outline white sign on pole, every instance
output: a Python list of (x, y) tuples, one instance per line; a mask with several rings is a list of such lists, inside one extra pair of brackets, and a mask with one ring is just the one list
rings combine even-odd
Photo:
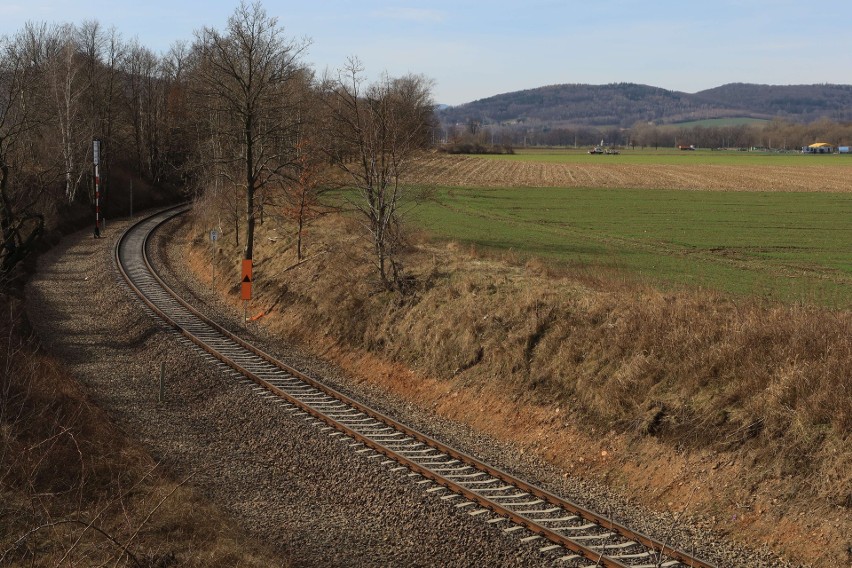
[(100, 159), (100, 140), (94, 138), (93, 143), (93, 159), (94, 165), (99, 165)]

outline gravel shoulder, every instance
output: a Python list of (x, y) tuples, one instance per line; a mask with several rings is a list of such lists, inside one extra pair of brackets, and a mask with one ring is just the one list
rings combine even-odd
[[(539, 553), (538, 546), (486, 524), (425, 490), (403, 471), (397, 472), (352, 452), (347, 443), (328, 437), (299, 415), (294, 417), (259, 396), (217, 364), (209, 361), (172, 332), (157, 324), (119, 279), (112, 263), (112, 246), (125, 223), (114, 223), (106, 239), (94, 240), (86, 231), (72, 236), (40, 260), (39, 272), (28, 287), (29, 316), (48, 350), (64, 359), (95, 399), (123, 428), (140, 439), (159, 462), (179, 476), (193, 474), (192, 483), (237, 520), (249, 533), (272, 543), (281, 552), (281, 565), (330, 566), (410, 565), (415, 566), (553, 565), (554, 557)], [(326, 362), (265, 335), (262, 326), (251, 326), (252, 340), (291, 365), (328, 381), (331, 385), (422, 430), (585, 505), (612, 515), (617, 520), (690, 551), (699, 542), (697, 550), (720, 566), (787, 566), (768, 552), (737, 550), (703, 528), (700, 518), (689, 528), (675, 530), (673, 517), (643, 510), (600, 486), (577, 480), (517, 450), (509, 462), (505, 452), (510, 446), (391, 397), (362, 381), (347, 376)], [(219, 322), (234, 327), (243, 315), (188, 276), (179, 223), (174, 223), (155, 239), (158, 261), (166, 267), (167, 278)], [(156, 401), (160, 364), (165, 363), (167, 378), (165, 402)]]

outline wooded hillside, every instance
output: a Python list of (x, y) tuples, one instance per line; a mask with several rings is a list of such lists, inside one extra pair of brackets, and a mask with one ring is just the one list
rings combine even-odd
[(667, 124), (704, 119), (737, 117), (765, 119), (780, 118), (795, 122), (810, 122), (823, 118), (835, 121), (852, 121), (852, 86), (827, 84), (782, 86), (733, 83), (692, 94), (632, 83), (616, 83), (605, 85), (569, 84), (553, 85), (497, 95), (457, 106), (443, 109), (439, 114), (442, 123), (446, 125), (475, 121), (483, 123), (521, 123), (554, 127), (565, 126), (628, 127), (640, 122)]

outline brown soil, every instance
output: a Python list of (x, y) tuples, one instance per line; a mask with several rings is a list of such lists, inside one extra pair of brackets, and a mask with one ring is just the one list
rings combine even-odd
[(592, 164), (561, 164), (489, 159), (467, 156), (435, 154), (416, 163), (408, 178), (410, 182), (429, 185), (439, 178), (441, 186), (480, 187), (575, 187), (708, 190), (721, 191), (790, 191), (851, 192), (852, 187), (849, 183), (850, 164), (827, 165), (822, 164), (818, 167), (772, 166), (748, 167), (732, 165), (645, 165), (608, 163)]

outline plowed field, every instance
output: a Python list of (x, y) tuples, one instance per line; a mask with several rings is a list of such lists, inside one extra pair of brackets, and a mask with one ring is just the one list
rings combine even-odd
[(670, 189), (730, 191), (833, 192), (852, 192), (852, 160), (841, 156), (828, 158), (838, 163), (815, 163), (799, 166), (695, 164), (692, 159), (690, 164), (618, 164), (619, 156), (601, 156), (601, 163), (556, 163), (493, 159), (479, 157), (435, 154), (416, 162), (407, 177), (407, 181), (420, 184), (466, 187), (530, 187), (599, 188)]

